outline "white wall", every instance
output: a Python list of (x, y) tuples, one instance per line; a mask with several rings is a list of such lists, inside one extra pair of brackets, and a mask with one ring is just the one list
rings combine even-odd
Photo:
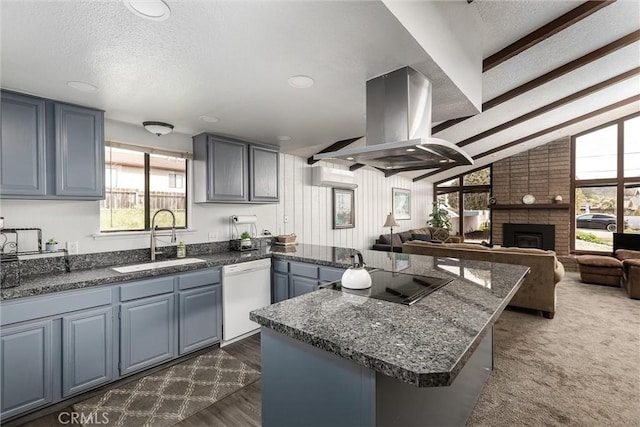
[[(387, 178), (380, 172), (363, 168), (355, 172), (358, 187), (355, 191), (356, 212), (355, 229), (332, 230), (332, 195), (331, 188), (311, 186), (311, 166), (306, 165), (306, 159), (281, 153), (280, 162), (280, 203), (261, 205), (219, 204), (190, 204), (189, 228), (196, 231), (179, 233), (179, 238), (186, 243), (208, 242), (211, 232), (216, 241), (229, 240), (229, 215), (255, 214), (259, 217), (258, 230), (268, 229), (274, 234), (284, 234), (295, 233), (301, 243), (361, 248), (369, 248), (378, 234), (390, 232), (382, 228), (387, 214), (391, 211), (391, 199), (392, 187), (398, 187), (412, 190), (412, 220), (399, 221), (400, 227), (396, 232), (424, 226), (431, 206), (432, 184), (422, 181), (414, 184), (411, 179), (396, 176)], [(130, 236), (114, 235), (95, 237), (99, 232), (99, 201), (63, 201), (1, 200), (0, 215), (5, 218), (5, 228), (36, 227), (43, 229), (43, 239), (55, 238), (61, 243), (68, 241), (78, 241), (80, 253), (86, 253), (149, 247), (148, 233)], [(156, 138), (141, 127), (107, 120), (105, 128), (106, 139), (116, 141), (183, 151), (191, 151), (191, 136), (176, 133)], [(318, 165), (340, 168), (346, 167), (321, 161)], [(189, 171), (189, 185), (193, 185)], [(286, 214), (289, 222), (283, 222)]]

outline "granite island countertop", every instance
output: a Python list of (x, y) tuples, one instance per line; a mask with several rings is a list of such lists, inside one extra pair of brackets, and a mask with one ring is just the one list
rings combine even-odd
[[(209, 254), (196, 254), (187, 258), (203, 259), (198, 263), (172, 266), (128, 273), (120, 273), (112, 269), (113, 266), (123, 266), (128, 264), (122, 263), (111, 266), (101, 265), (93, 268), (89, 265), (85, 265), (80, 269), (74, 269), (70, 272), (52, 272), (27, 276), (22, 278), (19, 286), (1, 289), (0, 300), (6, 300), (99, 286), (110, 285), (133, 280), (137, 280), (210, 268), (267, 258), (276, 257), (294, 261), (307, 262), (323, 265), (345, 268), (351, 264), (348, 255), (351, 249), (329, 247), (325, 246), (300, 244), (295, 246), (295, 252), (276, 246), (265, 246), (258, 250), (242, 252), (228, 250)], [(129, 264), (138, 264), (152, 261), (146, 260), (131, 262)], [(102, 259), (110, 257), (109, 253), (101, 253)]]
[(327, 351), (362, 366), (419, 387), (442, 386), (450, 385), (520, 286), (529, 271), (528, 267), (495, 263), (373, 251), (362, 251), (367, 266), (398, 272), (455, 279), (450, 283), (411, 306), (407, 306), (328, 289), (323, 289), (253, 311), (249, 318), (263, 326), (302, 342)]

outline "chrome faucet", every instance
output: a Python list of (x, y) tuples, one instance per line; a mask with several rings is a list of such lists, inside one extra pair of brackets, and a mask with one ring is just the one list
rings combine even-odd
[(162, 254), (162, 251), (156, 251), (156, 239), (155, 232), (157, 229), (157, 225), (155, 225), (155, 220), (158, 213), (163, 212), (167, 212), (171, 214), (172, 218), (171, 243), (176, 243), (176, 230), (175, 232), (176, 219), (174, 214), (171, 210), (167, 209), (160, 209), (156, 211), (152, 218), (151, 224), (150, 241), (150, 247), (151, 261), (155, 261), (158, 254)]

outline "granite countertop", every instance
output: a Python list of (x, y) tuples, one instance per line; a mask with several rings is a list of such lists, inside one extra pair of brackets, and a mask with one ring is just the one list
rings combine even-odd
[(529, 270), (528, 267), (484, 262), (372, 251), (362, 251), (367, 266), (405, 273), (453, 278), (452, 282), (411, 306), (407, 306), (328, 289), (324, 289), (266, 307), (252, 312), (250, 318), (263, 326), (366, 367), (419, 387), (450, 385), (480, 342), (518, 289)]
[[(180, 273), (250, 261), (259, 259), (275, 257), (304, 262), (310, 262), (322, 265), (334, 266), (344, 268), (351, 264), (348, 257), (349, 249), (300, 244), (295, 246), (295, 251), (275, 246), (266, 246), (258, 250), (242, 252), (228, 250), (210, 254), (196, 254), (187, 258), (201, 258), (204, 262), (141, 271), (129, 273), (119, 273), (110, 266), (101, 266), (93, 269), (89, 266), (69, 272), (51, 272), (29, 276), (22, 278), (19, 286), (1, 289), (0, 300), (6, 300), (53, 293), (97, 286), (116, 284), (122, 282)], [(139, 260), (130, 264), (138, 264), (151, 261), (147, 260)], [(103, 253), (101, 258), (108, 258), (111, 254)], [(336, 253), (342, 257), (337, 260)], [(127, 265), (123, 263), (115, 266)]]

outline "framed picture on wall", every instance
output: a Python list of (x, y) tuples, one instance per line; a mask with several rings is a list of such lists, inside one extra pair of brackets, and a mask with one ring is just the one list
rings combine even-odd
[(333, 188), (333, 229), (355, 228), (355, 205), (354, 190)]
[(395, 220), (407, 220), (411, 219), (411, 191), (407, 189), (397, 188), (392, 188), (392, 209), (394, 216)]

